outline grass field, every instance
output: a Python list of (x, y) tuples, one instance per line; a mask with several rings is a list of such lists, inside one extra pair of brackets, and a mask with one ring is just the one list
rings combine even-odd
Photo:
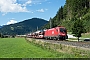
[(73, 54), (69, 53), (71, 54), (60, 52), (56, 52), (52, 50), (53, 51), (50, 51), (44, 48), (43, 50), (41, 47), (37, 46), (32, 43), (27, 42), (25, 39), (26, 38), (0, 38), (0, 58), (75, 58), (86, 57), (84, 56), (79, 56), (76, 54), (77, 55)]
[(51, 52), (46, 49), (42, 49), (41, 47), (36, 46), (31, 43), (29, 43), (24, 39), (26, 38), (0, 38), (0, 58), (57, 58), (57, 57), (61, 58), (65, 58), (66, 56), (66, 58), (70, 57), (74, 57), (75, 56), (63, 53), (58, 54), (55, 52)]
[(81, 35), (83, 36), (81, 37), (86, 38), (90, 38), (90, 33), (86, 33)]
[(33, 58), (44, 57), (55, 57), (55, 54), (52, 53), (47, 51), (48, 50), (44, 50), (35, 46), (33, 46), (33, 45), (26, 42), (24, 38), (0, 38), (0, 58), (31, 58), (35, 57)]

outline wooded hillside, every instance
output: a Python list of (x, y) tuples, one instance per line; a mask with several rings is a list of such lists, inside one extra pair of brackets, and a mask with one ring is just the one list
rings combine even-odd
[(50, 17), (49, 23), (44, 26), (44, 28), (49, 28), (50, 26), (50, 20), (52, 24), (51, 23), (52, 27), (61, 26), (65, 26), (68, 30), (69, 31), (73, 30), (72, 29), (72, 27), (74, 23), (77, 19), (83, 20), (85, 26), (86, 32), (90, 32), (90, 0), (66, 0), (66, 2), (64, 6), (61, 6), (57, 12), (55, 17), (51, 18)]
[(33, 19), (28, 19), (18, 23), (4, 26), (1, 28), (0, 29), (0, 33), (2, 33), (4, 35), (17, 35), (15, 34), (19, 35), (29, 33), (37, 30), (37, 26), (39, 28), (49, 22), (45, 20), (40, 18), (31, 18)]

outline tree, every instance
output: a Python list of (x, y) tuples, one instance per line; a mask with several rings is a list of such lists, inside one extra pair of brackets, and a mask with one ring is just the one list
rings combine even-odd
[(83, 16), (83, 15), (87, 13), (87, 9), (89, 8), (89, 0), (66, 0), (67, 11), (69, 11), (67, 13), (69, 14), (67, 16), (71, 19), (76, 16), (78, 17), (78, 18)]
[(57, 16), (55, 16), (52, 20), (52, 28), (56, 27), (57, 26), (59, 21), (57, 21)]
[(56, 15), (57, 15), (57, 19), (56, 17), (57, 21), (60, 21), (62, 18), (63, 20), (63, 9), (62, 5), (60, 9), (59, 7), (59, 10)]
[(72, 32), (77, 38), (78, 36), (78, 40), (79, 42), (79, 38), (81, 37), (81, 34), (85, 32), (85, 26), (82, 20), (78, 19), (77, 19), (74, 24), (72, 30)]
[(63, 19), (67, 20), (66, 19), (67, 15), (67, 7), (68, 6), (64, 5), (63, 10)]

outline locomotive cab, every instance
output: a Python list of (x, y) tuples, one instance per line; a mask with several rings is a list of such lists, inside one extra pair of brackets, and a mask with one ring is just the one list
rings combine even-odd
[(59, 34), (58, 38), (61, 39), (68, 39), (67, 32), (66, 28), (63, 27), (59, 27)]

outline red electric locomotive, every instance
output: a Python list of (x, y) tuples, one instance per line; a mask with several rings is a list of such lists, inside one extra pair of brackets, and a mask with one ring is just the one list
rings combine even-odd
[(37, 31), (27, 35), (27, 37), (33, 38), (37, 38), (44, 39), (42, 38), (49, 39), (60, 40), (60, 39), (64, 40), (68, 38), (67, 33), (67, 31), (65, 27), (60, 26), (58, 27), (57, 27), (45, 30), (44, 31), (42, 30)]
[(44, 32), (44, 38), (49, 39), (53, 39), (58, 40), (63, 39), (64, 40), (68, 38), (67, 33), (67, 31), (65, 27), (58, 26), (60, 27), (56, 27), (54, 28), (48, 29), (45, 31)]

